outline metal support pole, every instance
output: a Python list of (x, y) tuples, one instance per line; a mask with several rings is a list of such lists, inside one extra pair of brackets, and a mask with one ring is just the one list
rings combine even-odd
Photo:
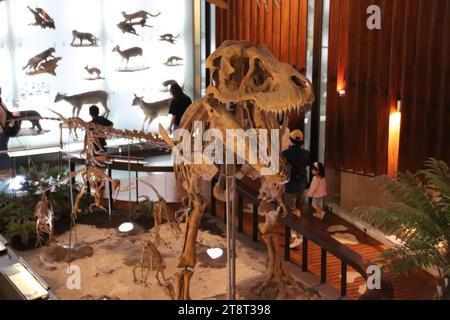
[[(110, 181), (109, 180), (107, 184), (108, 204), (108, 216), (110, 225), (111, 225), (112, 219), (112, 193), (113, 195), (112, 189), (112, 185)], [(109, 164), (108, 162), (107, 167), (108, 176), (111, 178), (112, 172)]]
[(236, 253), (234, 223), (235, 211), (234, 204), (232, 199), (234, 199), (234, 195), (232, 195), (230, 190), (235, 190), (233, 187), (235, 182), (234, 171), (234, 166), (230, 165), (225, 165), (226, 185), (226, 222), (227, 250), (228, 273), (229, 283), (228, 287), (229, 291), (229, 300), (236, 300), (236, 265), (235, 258), (236, 258), (235, 251)]

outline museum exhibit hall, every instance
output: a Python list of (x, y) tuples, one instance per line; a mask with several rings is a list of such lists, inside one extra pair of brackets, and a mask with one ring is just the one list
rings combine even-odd
[(327, 300), (415, 300), (449, 300), (450, 291), (450, 0), (0, 0), (0, 300), (107, 300), (184, 301), (177, 315), (213, 316), (215, 310), (190, 308), (187, 301), (235, 301), (228, 314), (275, 315), (269, 303)]

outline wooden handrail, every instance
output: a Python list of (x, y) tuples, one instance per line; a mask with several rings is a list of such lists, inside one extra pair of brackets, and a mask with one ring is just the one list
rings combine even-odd
[[(302, 234), (304, 238), (304, 247), (307, 246), (308, 239), (322, 248), (322, 262), (326, 263), (326, 251), (341, 260), (342, 264), (342, 269), (345, 274), (342, 275), (343, 284), (345, 287), (346, 280), (346, 270), (348, 265), (355, 269), (366, 281), (370, 276), (367, 272), (368, 267), (375, 264), (364, 258), (357, 253), (333, 238), (324, 230), (321, 230), (313, 226), (313, 224), (305, 219), (301, 219), (297, 217), (289, 216), (282, 218), (278, 221), (287, 228), (294, 230)], [(360, 300), (391, 300), (394, 296), (394, 291), (392, 282), (389, 276), (381, 270), (381, 289), (377, 290), (367, 290), (360, 298)], [(255, 205), (259, 205), (258, 192), (261, 181), (237, 180), (236, 190), (239, 197), (246, 197)], [(307, 258), (303, 257), (302, 266), (303, 271), (307, 271)], [(321, 279), (323, 284), (326, 279), (326, 271), (322, 270)], [(288, 243), (286, 249), (289, 255), (289, 248)], [(341, 288), (341, 291), (346, 292), (346, 288)], [(290, 233), (286, 229), (286, 234)], [(307, 256), (306, 250), (303, 250)]]
[[(305, 219), (299, 219), (298, 217), (289, 216), (280, 219), (280, 223), (302, 234), (306, 238), (313, 242), (328, 252), (356, 270), (366, 280), (371, 276), (367, 274), (367, 268), (373, 264), (368, 260), (363, 258), (357, 253), (328, 235), (325, 231), (316, 229), (310, 222)], [(361, 299), (384, 299), (388, 300), (393, 299), (393, 287), (392, 282), (386, 273), (381, 271), (381, 290), (369, 290), (364, 294), (362, 295)]]

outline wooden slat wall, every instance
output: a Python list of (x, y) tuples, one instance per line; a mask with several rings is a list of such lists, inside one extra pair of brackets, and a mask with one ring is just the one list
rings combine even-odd
[[(308, 0), (281, 0), (279, 7), (274, 0), (267, 0), (267, 11), (264, 7), (264, 1), (260, 1), (262, 7), (258, 7), (256, 0), (228, 0), (229, 10), (216, 9), (216, 43), (218, 47), (224, 40), (246, 40), (255, 45), (261, 46), (265, 46), (280, 60), (295, 66), (298, 71), (305, 72), (306, 68)], [(304, 115), (295, 113), (291, 114), (289, 127), (292, 129), (304, 129)]]
[[(450, 0), (332, 0), (330, 10), (330, 29), (326, 142), (326, 161), (328, 166), (369, 175), (387, 174), (387, 150), (389, 114), (395, 108), (397, 99), (402, 100), (402, 127), (400, 147), (399, 171), (416, 171), (429, 156), (450, 162)], [(369, 5), (378, 5), (382, 12), (382, 30), (369, 30), (366, 25), (368, 16), (366, 12)], [(338, 90), (344, 86), (347, 93), (345, 97), (339, 97)]]
[(308, 0), (282, 0), (279, 7), (274, 0), (267, 0), (268, 6), (266, 11), (263, 5), (264, 1), (261, 1), (262, 6), (258, 8), (256, 0), (228, 0), (229, 10), (216, 9), (216, 42), (218, 47), (224, 40), (245, 40), (250, 41), (253, 45), (265, 46), (279, 59), (284, 62), (294, 65), (300, 70), (306, 69), (306, 48)]

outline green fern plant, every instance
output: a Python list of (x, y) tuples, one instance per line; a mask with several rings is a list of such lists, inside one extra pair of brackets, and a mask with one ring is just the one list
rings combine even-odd
[(6, 235), (8, 238), (12, 238), (15, 236), (20, 236), (21, 242), (25, 245), (29, 244), (31, 237), (36, 234), (35, 229), (35, 223), (31, 217), (27, 217), (20, 220), (14, 220), (10, 222), (6, 228)]
[(393, 275), (403, 274), (408, 275), (409, 273), (427, 269), (431, 267), (437, 267), (439, 274), (436, 281), (441, 289), (439, 293), (440, 298), (449, 298), (448, 280), (450, 276), (450, 252), (449, 248), (450, 238), (450, 171), (446, 162), (430, 159), (425, 162), (425, 169), (419, 171), (415, 174), (408, 173), (399, 175), (397, 179), (383, 177), (375, 178), (382, 181), (383, 189), (394, 196), (396, 200), (381, 207), (359, 207), (354, 210), (354, 214), (376, 228), (389, 235), (394, 235), (401, 240), (402, 245), (393, 246), (382, 253), (380, 259), (384, 266), (392, 271)]

